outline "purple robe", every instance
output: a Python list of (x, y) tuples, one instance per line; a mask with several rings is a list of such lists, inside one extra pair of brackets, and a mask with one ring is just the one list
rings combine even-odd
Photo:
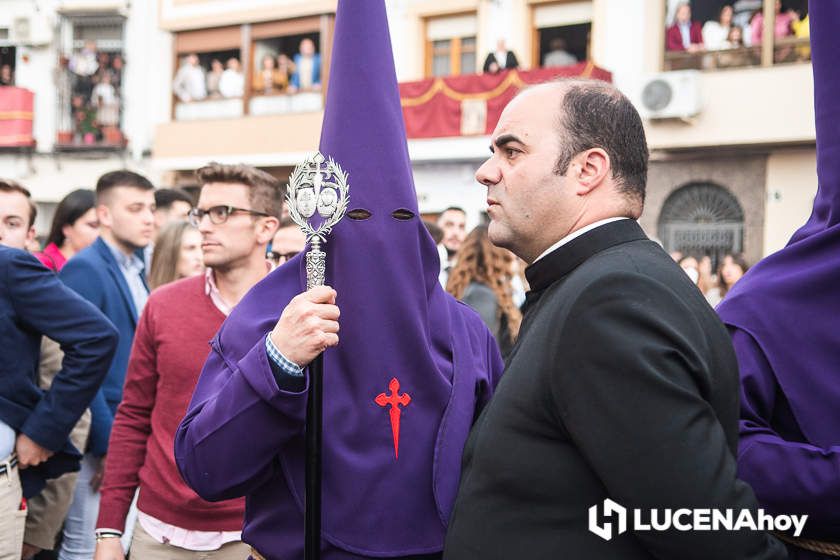
[[(736, 285), (717, 310), (732, 334), (742, 376), (742, 410), (740, 426), (739, 477), (751, 484), (762, 506), (776, 513), (804, 513), (810, 515), (803, 536), (840, 543), (840, 359), (840, 145), (840, 68), (837, 64), (837, 54), (840, 50), (840, 2), (810, 1), (810, 18), (815, 97), (818, 190), (809, 221), (795, 233), (786, 247), (762, 260)], [(823, 558), (818, 554), (795, 549), (795, 558)]]
[[(349, 175), (351, 209), (365, 209), (372, 214), (365, 220), (342, 219), (327, 242), (327, 283), (335, 288), (341, 313), (340, 344), (324, 353), (323, 558), (397, 557), (440, 552), (458, 485), (462, 450), (474, 418), (489, 398), (504, 368), (495, 341), (476, 313), (444, 292), (438, 282), (439, 260), (435, 244), (422, 223), (413, 184), (383, 0), (341, 0), (337, 14), (332, 64), (320, 152), (335, 159)], [(279, 390), (266, 355), (264, 339), (289, 301), (306, 288), (303, 260), (299, 255), (273, 272), (246, 295), (220, 329), (175, 442), (175, 457), (185, 481), (205, 499), (217, 500), (246, 495), (247, 505), (243, 539), (270, 560), (303, 558), (304, 438), (306, 394)], [(399, 393), (411, 396), (408, 404), (401, 405), (399, 452), (397, 459), (388, 407), (376, 396), (388, 392), (392, 377), (400, 381)], [(394, 211), (407, 209), (414, 217), (399, 220)]]

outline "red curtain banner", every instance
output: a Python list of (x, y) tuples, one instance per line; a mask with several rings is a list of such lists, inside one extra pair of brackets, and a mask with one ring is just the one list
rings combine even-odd
[(538, 84), (559, 77), (577, 76), (611, 81), (611, 73), (588, 62), (583, 62), (572, 66), (533, 69), (527, 71), (511, 70), (496, 74), (476, 74), (426, 79), (421, 81), (400, 83), (399, 89), (408, 138), (427, 138), (490, 134), (495, 127), (503, 109), (519, 90), (529, 85)]
[(0, 147), (25, 147), (34, 145), (33, 132), (33, 117), (34, 95), (32, 91), (17, 87), (5, 86), (0, 88)]

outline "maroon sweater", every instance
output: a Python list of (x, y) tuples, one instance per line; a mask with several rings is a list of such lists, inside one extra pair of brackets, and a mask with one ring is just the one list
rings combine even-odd
[(121, 402), (116, 414), (109, 442), (97, 527), (124, 530), (125, 521), (136, 487), (140, 487), (139, 510), (166, 523), (189, 530), (212, 531), (241, 531), (244, 510), (244, 498), (216, 503), (205, 502), (182, 481), (174, 459), (174, 435), (185, 413), (209, 350), (209, 342), (226, 318), (205, 293), (205, 277), (200, 275), (160, 287), (151, 294), (137, 326)]

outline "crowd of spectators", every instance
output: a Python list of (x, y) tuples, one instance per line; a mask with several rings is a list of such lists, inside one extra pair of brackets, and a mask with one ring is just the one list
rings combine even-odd
[(121, 87), (125, 62), (121, 54), (99, 51), (95, 41), (90, 40), (85, 42), (83, 48), (68, 57), (60, 57), (56, 82), (60, 102), (70, 104), (67, 108), (70, 118), (61, 124), (59, 142), (89, 145), (104, 142), (110, 144), (119, 144), (124, 140), (120, 129), (120, 118), (122, 103)]
[(706, 298), (710, 305), (714, 307), (724, 299), (735, 283), (739, 281), (750, 267), (742, 253), (726, 253), (720, 261), (717, 269), (713, 271), (712, 258), (708, 254), (698, 258), (690, 254), (685, 254), (680, 251), (673, 251), (670, 256), (677, 262)]
[[(759, 0), (739, 0), (733, 4), (724, 4), (720, 9), (716, 20), (710, 20), (703, 23), (692, 19), (692, 10), (689, 2), (682, 2), (677, 5), (673, 20), (666, 31), (666, 51), (671, 52), (697, 53), (729, 50), (761, 45), (764, 25), (763, 2)], [(775, 1), (774, 39), (782, 39), (790, 37), (807, 38), (809, 33), (808, 15), (792, 9), (784, 9), (781, 0)], [(810, 50), (806, 47), (789, 47), (778, 50), (776, 54), (776, 61), (804, 60), (810, 57)], [(730, 54), (721, 55), (719, 66), (733, 66), (748, 63), (744, 57), (734, 57)]]
[[(290, 58), (285, 52), (263, 54), (250, 79), (251, 89), (255, 95), (268, 95), (280, 93), (296, 93), (300, 91), (321, 91), (321, 59), (312, 39), (304, 37), (299, 46), (299, 52)], [(218, 58), (212, 58), (208, 68), (204, 68), (197, 53), (191, 53), (184, 57), (173, 81), (173, 92), (182, 103), (210, 99), (241, 98), (245, 93), (246, 77), (240, 61), (237, 57), (230, 57), (224, 63)]]

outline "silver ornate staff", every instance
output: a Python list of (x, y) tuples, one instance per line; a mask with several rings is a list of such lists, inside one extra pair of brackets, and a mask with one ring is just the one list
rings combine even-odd
[[(300, 226), (310, 246), (306, 259), (307, 290), (325, 284), (326, 254), (321, 248), (321, 244), (326, 244), (328, 235), (345, 214), (349, 200), (347, 174), (331, 157), (325, 160), (321, 152), (317, 152), (295, 168), (290, 176), (287, 194), (287, 202), (291, 219)], [(305, 560), (316, 560), (320, 559), (321, 516), (322, 438), (323, 416), (323, 354), (319, 354), (309, 366), (310, 386), (307, 404), (306, 445)], [(322, 219), (321, 224), (311, 224), (309, 220), (317, 212)]]

